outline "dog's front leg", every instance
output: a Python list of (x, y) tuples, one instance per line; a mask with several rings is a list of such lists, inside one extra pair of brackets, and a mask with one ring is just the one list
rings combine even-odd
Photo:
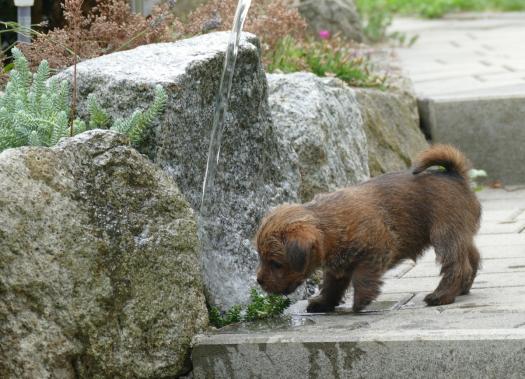
[(376, 269), (375, 265), (368, 262), (364, 262), (359, 264), (354, 271), (352, 282), (354, 288), (353, 311), (357, 313), (363, 309), (376, 299), (379, 294), (382, 283), (381, 277), (384, 271)]
[(312, 313), (317, 313), (332, 312), (337, 305), (339, 305), (342, 298), (351, 281), (352, 273), (351, 271), (345, 272), (339, 272), (335, 273), (326, 269), (324, 273), (324, 278), (321, 290), (319, 295), (310, 299), (307, 308), (307, 312)]

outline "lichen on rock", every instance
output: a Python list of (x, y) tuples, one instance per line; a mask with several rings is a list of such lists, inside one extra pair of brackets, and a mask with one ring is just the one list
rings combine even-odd
[(162, 377), (178, 375), (186, 371), (191, 338), (208, 324), (201, 277), (195, 215), (171, 178), (129, 146), (127, 138), (114, 132), (94, 130), (63, 141), (53, 148), (31, 148), (9, 149), (0, 154), (0, 375), (7, 378), (74, 377)]
[(403, 170), (411, 166), (418, 153), (427, 148), (428, 144), (420, 128), (416, 97), (408, 91), (404, 91), (397, 89), (382, 91), (371, 89), (356, 88), (355, 91), (364, 122), (364, 129), (367, 134), (369, 166), (371, 175), (376, 176), (388, 172)]

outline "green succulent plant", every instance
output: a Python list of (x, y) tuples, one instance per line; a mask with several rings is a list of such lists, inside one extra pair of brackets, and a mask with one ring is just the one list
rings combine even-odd
[(277, 295), (264, 295), (259, 293), (256, 289), (252, 289), (250, 293), (250, 302), (244, 310), (241, 305), (236, 305), (225, 312), (221, 312), (217, 307), (210, 307), (209, 314), (210, 323), (217, 328), (221, 328), (227, 325), (240, 322), (250, 322), (268, 319), (281, 315), (285, 309), (289, 307), (291, 303), (290, 299)]
[(139, 144), (145, 131), (164, 110), (166, 105), (167, 95), (164, 89), (160, 86), (155, 87), (155, 95), (152, 105), (145, 111), (137, 110), (125, 118), (113, 120), (109, 114), (101, 108), (94, 94), (88, 96), (88, 110), (89, 122), (76, 118), (71, 121), (70, 88), (68, 81), (59, 81), (53, 77), (47, 84), (50, 73), (48, 62), (43, 60), (34, 74), (30, 72), (28, 61), (18, 48), (13, 48), (12, 53), (14, 60), (14, 65), (4, 92), (0, 94), (0, 151), (9, 148), (24, 146), (53, 146), (62, 138), (77, 134), (92, 128), (104, 128), (117, 131), (129, 136), (132, 143)]

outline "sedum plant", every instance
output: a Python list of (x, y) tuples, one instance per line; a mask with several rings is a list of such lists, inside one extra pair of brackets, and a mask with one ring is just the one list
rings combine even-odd
[(246, 309), (245, 320), (248, 321), (254, 321), (268, 319), (282, 314), (284, 310), (290, 306), (291, 302), (289, 298), (277, 295), (270, 295), (266, 296), (258, 293), (256, 289), (252, 289), (250, 298), (251, 300)]
[(282, 314), (286, 308), (290, 306), (291, 302), (288, 298), (277, 295), (264, 295), (259, 293), (256, 289), (252, 289), (250, 293), (250, 302), (243, 310), (243, 307), (239, 305), (235, 305), (226, 312), (221, 312), (217, 307), (211, 307), (209, 310), (209, 315), (210, 323), (218, 329), (230, 324), (242, 322), (250, 322), (269, 319), (276, 317)]
[(221, 328), (227, 325), (242, 322), (243, 318), (241, 313), (243, 308), (239, 305), (235, 305), (226, 312), (221, 312), (217, 307), (212, 307), (209, 311), (209, 318), (211, 325), (217, 328)]
[(5, 88), (5, 92), (0, 94), (0, 151), (9, 148), (24, 146), (53, 146), (62, 138), (80, 133), (88, 129), (99, 128), (107, 128), (120, 132), (129, 136), (132, 143), (136, 144), (140, 142), (145, 130), (163, 111), (166, 105), (167, 95), (161, 86), (156, 86), (154, 101), (150, 108), (145, 111), (137, 110), (128, 118), (113, 120), (106, 111), (101, 108), (93, 94), (88, 95), (88, 103), (89, 123), (79, 119), (70, 120), (71, 108), (69, 101), (70, 89), (68, 82), (51, 79), (48, 86), (46, 82), (50, 73), (47, 61), (42, 61), (34, 75), (30, 71), (28, 61), (18, 48), (13, 48), (14, 67), (11, 71), (9, 80)]

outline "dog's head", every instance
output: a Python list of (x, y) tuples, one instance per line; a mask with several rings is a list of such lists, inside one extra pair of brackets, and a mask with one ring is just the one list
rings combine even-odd
[(277, 294), (290, 294), (307, 278), (321, 262), (322, 235), (317, 225), (317, 220), (313, 214), (300, 205), (285, 204), (272, 211), (263, 219), (256, 236), (256, 243), (259, 256), (259, 265), (257, 269), (257, 281), (266, 292)]

